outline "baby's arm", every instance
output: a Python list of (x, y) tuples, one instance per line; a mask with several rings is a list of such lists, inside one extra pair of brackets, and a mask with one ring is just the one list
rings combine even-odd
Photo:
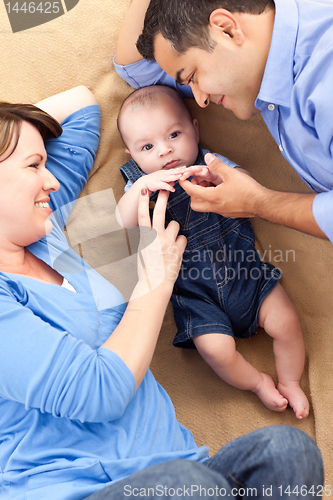
[(132, 0), (132, 1), (123, 21), (118, 39), (116, 52), (115, 63), (122, 65), (128, 65), (143, 59), (136, 47), (137, 40), (143, 29), (145, 14), (149, 4), (150, 0)]
[(149, 191), (149, 195), (153, 192), (159, 190), (167, 190), (171, 192), (175, 191), (173, 185), (175, 181), (179, 180), (186, 167), (176, 167), (178, 168), (167, 170), (160, 170), (143, 176), (136, 181), (121, 198), (116, 209), (116, 215), (118, 223), (123, 227), (132, 227), (138, 225), (138, 207), (139, 197), (142, 189), (146, 189)]

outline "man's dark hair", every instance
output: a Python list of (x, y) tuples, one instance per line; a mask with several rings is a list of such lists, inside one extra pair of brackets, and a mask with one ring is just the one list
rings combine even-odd
[(181, 54), (193, 47), (197, 47), (209, 51), (213, 50), (214, 44), (210, 38), (208, 28), (210, 15), (215, 9), (223, 8), (233, 12), (256, 14), (260, 14), (267, 9), (274, 9), (274, 4), (273, 0), (151, 0), (146, 13), (143, 32), (139, 37), (137, 43), (137, 49), (144, 58), (150, 60), (154, 60), (154, 41), (155, 37), (159, 32), (166, 39), (170, 41), (171, 45), (176, 52)]

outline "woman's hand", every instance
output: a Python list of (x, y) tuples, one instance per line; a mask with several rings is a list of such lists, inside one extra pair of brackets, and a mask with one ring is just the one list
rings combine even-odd
[(203, 212), (214, 212), (230, 218), (260, 216), (257, 212), (258, 204), (265, 195), (268, 190), (255, 181), (249, 173), (240, 168), (232, 168), (224, 163), (216, 157), (210, 153), (205, 156), (205, 160), (208, 165), (210, 171), (214, 173), (219, 179), (219, 183), (208, 187), (201, 184), (200, 185), (186, 181), (180, 180), (179, 183), (184, 190), (191, 196), (191, 208), (196, 211)]
[(165, 286), (166, 290), (171, 293), (174, 283), (177, 278), (182, 260), (182, 256), (186, 246), (186, 237), (178, 235), (179, 229), (179, 224), (175, 221), (171, 221), (165, 229), (165, 214), (169, 193), (168, 191), (160, 191), (156, 203), (153, 214), (153, 220), (151, 224), (149, 212), (149, 195), (147, 190), (143, 189), (139, 198), (138, 213), (138, 221), (140, 229), (140, 241), (138, 253), (138, 270), (140, 286), (140, 293), (148, 293), (161, 285)]
[(186, 246), (186, 237), (178, 236), (179, 226), (177, 222), (173, 221), (165, 229), (165, 212), (169, 193), (165, 191), (160, 192), (154, 209), (153, 222), (150, 221), (149, 208), (149, 196), (147, 190), (143, 190), (139, 197), (138, 214), (141, 236), (138, 255), (138, 265), (139, 281), (134, 290), (126, 310), (122, 319), (107, 341), (102, 346), (115, 352), (124, 362), (135, 376), (137, 388), (143, 379), (151, 361), (167, 307), (171, 296), (174, 282), (177, 278), (184, 250)]

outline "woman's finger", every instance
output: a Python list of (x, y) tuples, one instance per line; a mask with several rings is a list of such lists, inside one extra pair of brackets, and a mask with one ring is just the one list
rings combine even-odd
[(176, 241), (179, 231), (180, 227), (178, 222), (173, 220), (171, 221), (170, 221), (166, 229), (166, 231), (172, 241)]
[(149, 194), (147, 189), (142, 189), (139, 197), (138, 204), (138, 223), (140, 227), (147, 227), (151, 228), (151, 223), (149, 209)]
[(157, 232), (162, 232), (165, 228), (165, 216), (168, 199), (169, 195), (169, 191), (167, 191), (161, 190), (158, 195), (153, 214), (153, 228), (157, 230)]

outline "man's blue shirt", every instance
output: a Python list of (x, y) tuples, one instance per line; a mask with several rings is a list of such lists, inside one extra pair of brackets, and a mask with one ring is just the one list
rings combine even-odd
[(333, 37), (333, 4), (331, 0), (274, 0), (276, 7), (274, 26), (270, 50), (259, 94), (255, 103), (283, 155), (313, 192), (322, 193), (315, 197), (313, 205), (313, 214), (319, 226), (333, 243), (333, 219), (331, 215), (333, 208)]

